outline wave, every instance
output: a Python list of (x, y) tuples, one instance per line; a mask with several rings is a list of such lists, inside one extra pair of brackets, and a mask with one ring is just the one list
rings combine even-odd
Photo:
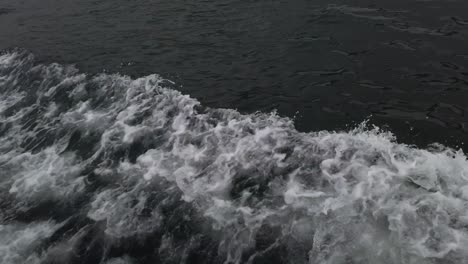
[(242, 114), (232, 109), (215, 109), (204, 107), (196, 100), (171, 88), (173, 84), (156, 74), (136, 79), (116, 74), (87, 75), (68, 65), (36, 63), (33, 54), (20, 50), (11, 50), (0, 54), (0, 263), (383, 263), (465, 263), (468, 258), (468, 162), (464, 153), (438, 145), (423, 149), (398, 143), (393, 135), (378, 128), (367, 129), (365, 124), (345, 132), (324, 131), (304, 133), (295, 130), (293, 121), (273, 113)]

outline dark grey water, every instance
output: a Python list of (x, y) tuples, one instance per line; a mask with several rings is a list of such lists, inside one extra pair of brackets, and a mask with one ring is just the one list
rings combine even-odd
[(468, 263), (468, 159), (461, 149), (468, 138), (468, 3), (461, 1), (213, 1), (3, 0), (0, 4), (0, 202), (0, 263), (292, 263), (367, 264), (402, 263), (427, 264)]
[(27, 48), (44, 61), (76, 64), (82, 71), (90, 73), (106, 71), (141, 76), (153, 73), (161, 74), (178, 83), (180, 90), (198, 99), (206, 106), (233, 108), (245, 112), (278, 110), (281, 115), (297, 117), (296, 126), (302, 131), (340, 129), (355, 122), (359, 123), (370, 116), (373, 124), (386, 125), (405, 142), (423, 145), (434, 142), (440, 142), (455, 147), (467, 140), (466, 102), (468, 90), (468, 15), (468, 4), (464, 1), (420, 1), (410, 0), (382, 1), (224, 1), (140, 1), (4, 0), (1, 5), (0, 26), (0, 48), (13, 47)]

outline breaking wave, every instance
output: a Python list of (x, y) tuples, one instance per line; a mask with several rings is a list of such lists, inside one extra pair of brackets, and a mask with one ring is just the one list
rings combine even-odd
[(201, 106), (198, 101), (171, 88), (174, 84), (156, 75), (135, 79), (115, 74), (85, 75), (73, 67), (56, 64), (44, 65), (36, 63), (32, 54), (17, 49), (0, 54), (0, 263), (331, 263), (467, 263), (468, 256), (468, 161), (462, 152), (435, 145), (425, 150), (396, 142), (391, 133), (362, 125), (347, 132), (298, 132), (290, 119), (264, 113), (242, 114), (232, 109), (212, 109)]

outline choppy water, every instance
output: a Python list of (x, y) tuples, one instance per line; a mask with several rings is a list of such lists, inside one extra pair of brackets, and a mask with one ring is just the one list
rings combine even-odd
[(234, 110), (203, 107), (197, 100), (172, 89), (173, 83), (154, 74), (136, 79), (116, 74), (85, 75), (72, 66), (36, 63), (32, 54), (19, 50), (13, 50), (0, 55), (0, 170), (2, 174), (0, 185), (0, 262), (5, 263), (370, 263), (466, 263), (468, 255), (468, 161), (463, 153), (437, 145), (427, 149), (420, 149), (396, 142), (392, 134), (364, 125), (346, 132), (298, 132), (290, 119), (264, 113), (242, 114)]
[(467, 103), (468, 93), (468, 4), (460, 0), (328, 1), (316, 0), (265, 1), (211, 0), (194, 2), (174, 0), (143, 1), (103, 0), (2, 0), (0, 6), (0, 264), (42, 263), (72, 264), (227, 263), (394, 264), (443, 264), (468, 263), (468, 161), (466, 156), (468, 135)]
[(44, 63), (76, 64), (78, 68), (87, 73), (116, 72), (136, 77), (157, 73), (176, 82), (178, 90), (200, 100), (205, 106), (237, 109), (243, 113), (278, 111), (281, 116), (296, 117), (295, 126), (301, 131), (340, 130), (369, 118), (372, 123), (389, 127), (402, 141), (423, 147), (436, 141), (457, 148), (468, 140), (467, 98), (468, 94), (468, 3), (464, 0), (352, 0), (257, 0), (217, 0), (195, 1), (167, 0), (2, 0), (0, 4), (0, 49), (18, 47), (29, 49)]

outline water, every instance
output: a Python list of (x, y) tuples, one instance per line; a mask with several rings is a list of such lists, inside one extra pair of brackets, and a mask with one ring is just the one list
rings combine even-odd
[(20, 47), (30, 50), (44, 63), (76, 64), (79, 69), (86, 73), (117, 72), (135, 77), (157, 73), (177, 83), (177, 89), (196, 98), (209, 107), (237, 109), (244, 113), (277, 109), (282, 116), (296, 117), (295, 126), (302, 131), (333, 130), (347, 129), (347, 125), (357, 124), (368, 118), (375, 124), (389, 127), (402, 141), (424, 147), (436, 141), (457, 148), (468, 139), (466, 114), (468, 52), (466, 51), (468, 19), (466, 12), (468, 5), (465, 1), (417, 1), (413, 0), (375, 1), (325, 1), (321, 0), (257, 1), (218, 0), (214, 1), (141, 1), (3, 0), (0, 9), (0, 48)]
[(468, 259), (468, 161), (463, 151), (468, 121), (465, 116), (467, 87), (466, 4), (460, 1), (325, 2), (297, 1), (213, 1), (197, 2), (165, 1), (3, 1), (0, 8), (0, 117), (0, 263), (432, 263), (465, 263)]

